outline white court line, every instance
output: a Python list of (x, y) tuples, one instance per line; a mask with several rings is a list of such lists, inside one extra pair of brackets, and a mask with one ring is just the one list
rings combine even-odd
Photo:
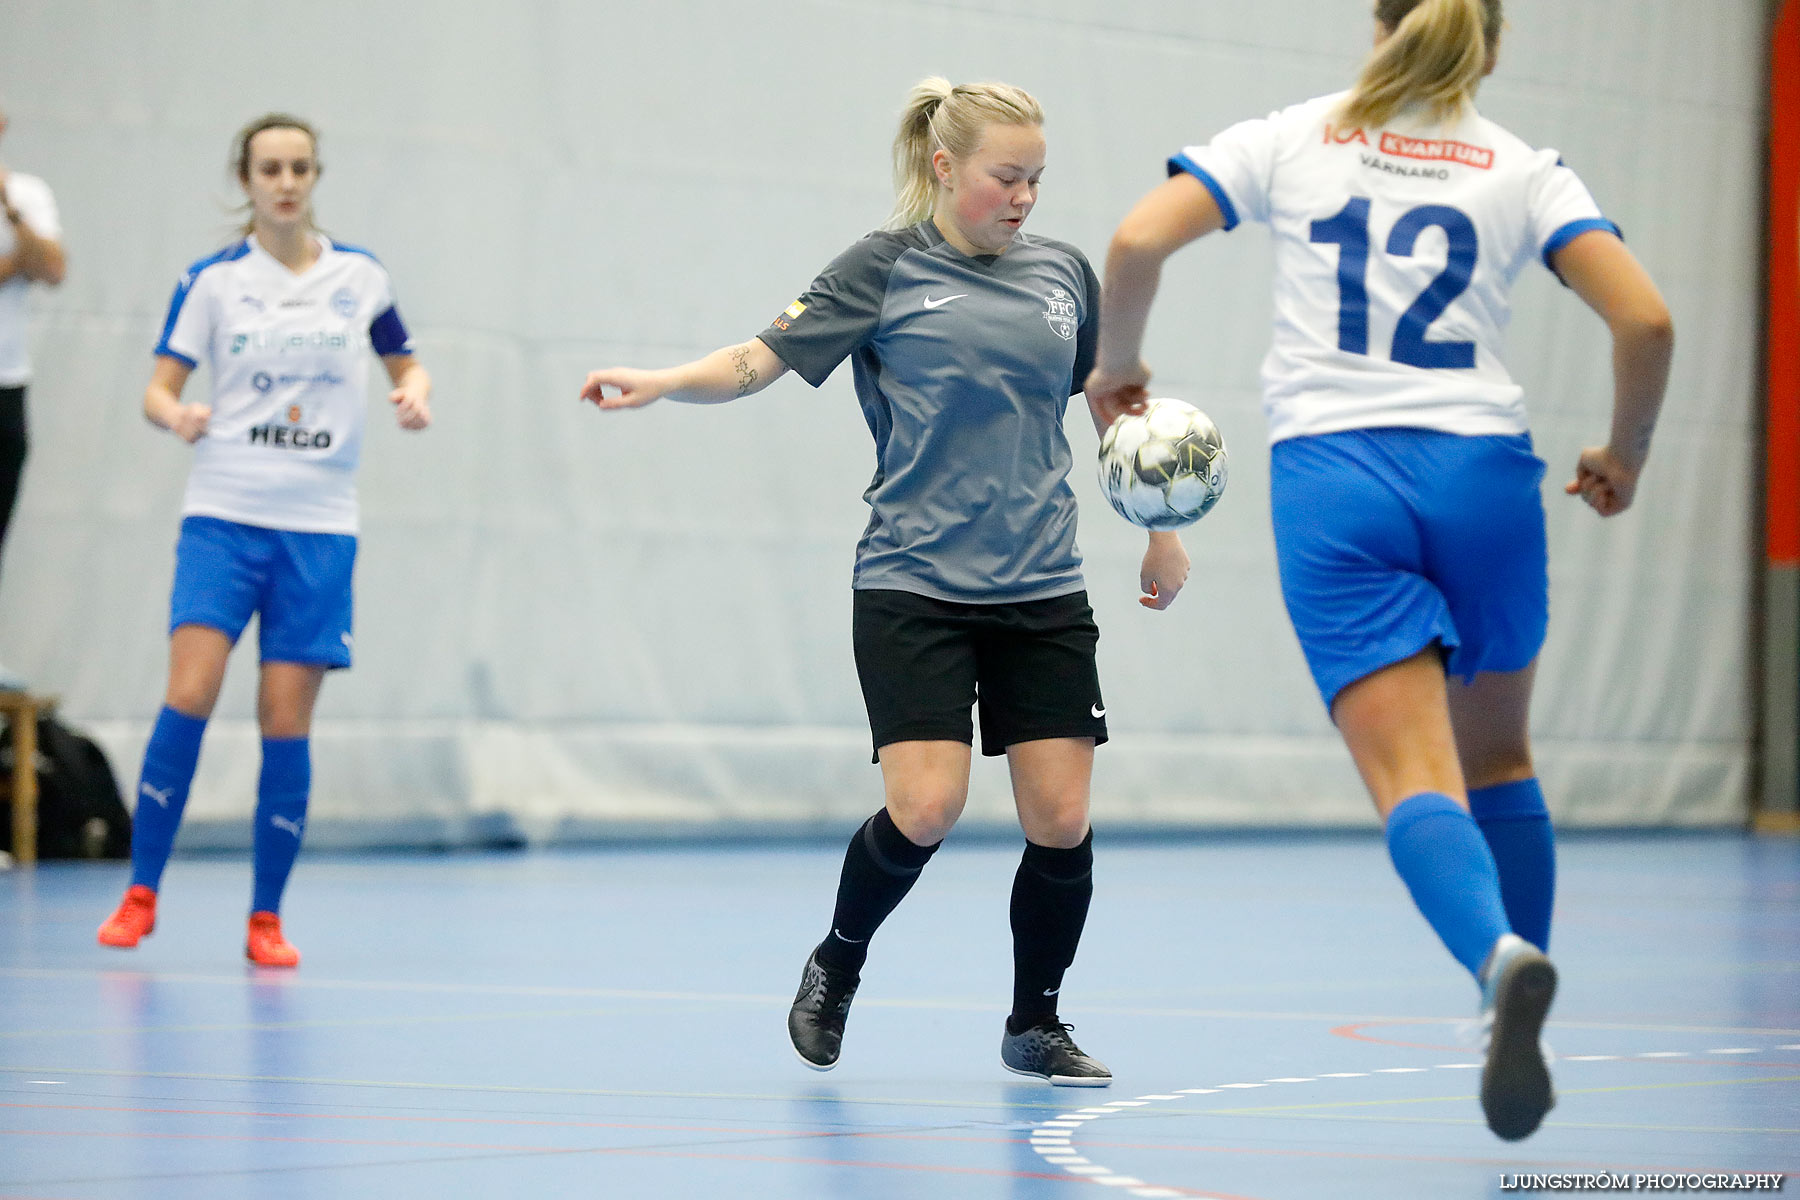
[[(1213, 1095), (1221, 1091), (1259, 1088), (1271, 1083), (1306, 1083), (1328, 1078), (1366, 1078), (1373, 1074), (1402, 1074), (1425, 1073), (1434, 1068), (1390, 1067), (1368, 1072), (1332, 1072), (1313, 1077), (1283, 1077), (1260, 1082), (1227, 1083), (1210, 1088), (1179, 1089), (1176, 1093), (1147, 1095), (1135, 1100), (1122, 1100), (1068, 1114), (1035, 1126), (1029, 1143), (1043, 1161), (1093, 1183), (1130, 1189), (1130, 1194), (1148, 1200), (1165, 1200), (1186, 1195), (1184, 1191), (1152, 1185), (1132, 1177), (1121, 1175), (1076, 1153), (1069, 1143), (1070, 1130), (1107, 1114), (1120, 1115), (1125, 1109), (1146, 1106), (1152, 1101), (1173, 1101), (1185, 1096)], [(1642, 1059), (1697, 1057), (1697, 1052), (1673, 1051), (1653, 1051), (1631, 1056), (1607, 1055), (1567, 1056), (1567, 1062), (1616, 1061), (1626, 1057)], [(1731, 1048), (1712, 1049), (1702, 1053), (1720, 1055), (1744, 1055), (1762, 1053), (1755, 1048)], [(1478, 1069), (1484, 1064), (1476, 1063), (1439, 1064), (1435, 1069)], [(1800, 1044), (1785, 1044), (1776, 1048), (1783, 1050), (1800, 1050)]]

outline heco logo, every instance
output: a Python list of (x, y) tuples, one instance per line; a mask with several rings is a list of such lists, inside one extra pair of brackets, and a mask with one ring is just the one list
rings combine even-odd
[(332, 443), (332, 436), (329, 430), (311, 430), (283, 425), (266, 424), (249, 429), (249, 440), (252, 445), (265, 445), (273, 448), (303, 450), (313, 449), (320, 450), (329, 448)]

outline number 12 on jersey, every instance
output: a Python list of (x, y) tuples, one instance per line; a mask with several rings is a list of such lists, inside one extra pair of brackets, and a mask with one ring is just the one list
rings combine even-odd
[[(1476, 346), (1472, 341), (1430, 341), (1425, 337), (1429, 328), (1468, 287), (1478, 259), (1478, 236), (1472, 220), (1459, 209), (1442, 205), (1426, 205), (1411, 209), (1397, 221), (1386, 242), (1386, 254), (1411, 258), (1420, 234), (1430, 226), (1444, 230), (1449, 245), (1444, 268), (1398, 320), (1390, 352), (1391, 361), (1422, 368), (1472, 369), (1476, 364)], [(1332, 218), (1311, 222), (1310, 242), (1339, 246), (1338, 282), (1340, 301), (1338, 347), (1346, 353), (1369, 355), (1367, 270), (1371, 251), (1370, 200), (1357, 196)]]

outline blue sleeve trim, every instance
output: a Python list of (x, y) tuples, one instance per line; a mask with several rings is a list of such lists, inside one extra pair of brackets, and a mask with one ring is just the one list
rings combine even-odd
[(1604, 218), (1587, 218), (1570, 222), (1560, 228), (1547, 240), (1542, 253), (1544, 264), (1553, 273), (1557, 273), (1552, 259), (1554, 254), (1584, 233), (1597, 230), (1610, 232), (1623, 240), (1622, 230), (1611, 220)]
[(1239, 213), (1222, 186), (1215, 177), (1184, 154), (1177, 154), (1167, 161), (1168, 172), (1171, 176), (1185, 172), (1194, 176), (1206, 187), (1217, 203), (1225, 220), (1224, 230), (1229, 232), (1240, 223)]
[(197, 369), (199, 363), (187, 356), (171, 349), (164, 345), (158, 347), (154, 353), (153, 357), (165, 357), (182, 363), (190, 370)]
[(379, 264), (380, 260), (368, 249), (355, 245), (339, 242), (334, 239), (328, 239), (330, 244), (333, 249), (341, 252), (362, 255)]
[(377, 354), (385, 356), (411, 353), (410, 335), (396, 309), (392, 305), (375, 318), (369, 328), (371, 344)]
[(249, 251), (248, 239), (243, 239), (231, 246), (192, 264), (177, 285), (172, 297), (166, 318), (153, 355), (168, 357), (184, 362), (191, 368), (197, 366), (195, 360), (170, 348), (168, 342), (180, 313), (192, 288), (204, 271), (209, 267), (243, 258)]

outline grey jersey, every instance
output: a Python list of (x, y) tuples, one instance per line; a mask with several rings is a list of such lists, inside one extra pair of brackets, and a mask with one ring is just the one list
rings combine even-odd
[(894, 589), (965, 603), (1021, 602), (1068, 594), (1083, 587), (1076, 541), (1076, 500), (1066, 480), (1072, 458), (1062, 425), (1069, 397), (1082, 389), (1094, 358), (1100, 284), (1082, 252), (1061, 242), (1020, 234), (1003, 255), (970, 257), (950, 246), (930, 220), (904, 230), (873, 232), (840, 255), (760, 337), (780, 359), (817, 388), (846, 356), (853, 359), (855, 391), (876, 444), (877, 468), (864, 497), (873, 511), (856, 553), (854, 589)]

